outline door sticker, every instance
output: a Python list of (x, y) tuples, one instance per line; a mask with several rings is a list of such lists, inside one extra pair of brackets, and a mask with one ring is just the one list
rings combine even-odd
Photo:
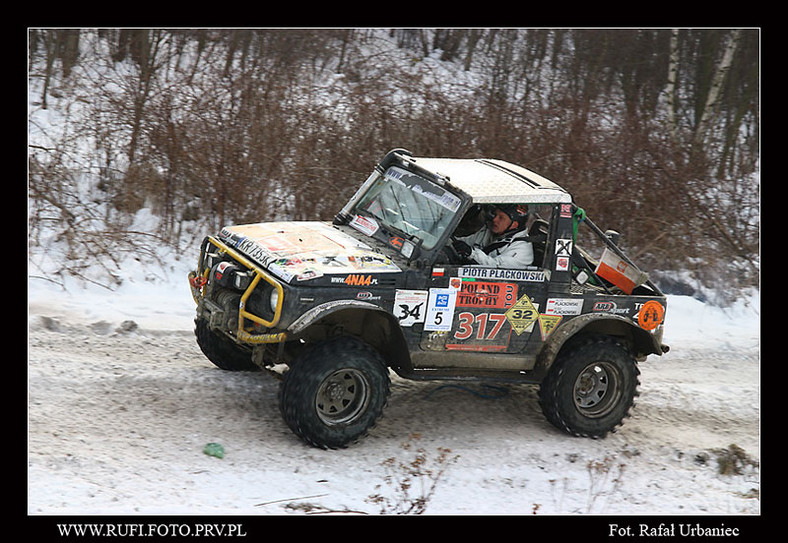
[(489, 313), (474, 314), (469, 312), (461, 312), (459, 315), (459, 323), (458, 328), (453, 337), (458, 340), (465, 340), (472, 338), (478, 340), (486, 340), (490, 341), (496, 339), (506, 319), (503, 314)]
[(497, 280), (537, 282), (543, 282), (546, 277), (546, 271), (537, 269), (531, 270), (515, 270), (495, 268), (486, 268), (471, 266), (473, 267), (462, 267), (458, 268), (458, 277), (465, 279), (488, 280)]
[(429, 294), (426, 319), (424, 326), (424, 331), (451, 331), (457, 295), (458, 290), (450, 288), (431, 288)]
[(511, 307), (516, 302), (517, 289), (517, 285), (513, 283), (492, 283), (477, 281), (463, 281), (460, 287), (460, 292), (458, 293), (457, 306), (462, 307), (469, 307), (493, 309), (505, 309)]
[(537, 319), (539, 315), (537, 309), (527, 295), (523, 295), (512, 307), (504, 313), (513, 330), (519, 335), (528, 329)]
[(426, 308), (428, 297), (428, 292), (423, 290), (401, 290), (397, 289), (395, 297), (393, 314), (399, 319), (400, 326), (405, 327), (409, 327), (415, 324), (424, 322), (426, 315)]
[(458, 315), (457, 327), (452, 336), (457, 343), (446, 343), (446, 349), (451, 350), (485, 352), (500, 352), (508, 349), (511, 335), (511, 328), (505, 326), (507, 319), (503, 313), (483, 313), (477, 314), (467, 311), (461, 311)]

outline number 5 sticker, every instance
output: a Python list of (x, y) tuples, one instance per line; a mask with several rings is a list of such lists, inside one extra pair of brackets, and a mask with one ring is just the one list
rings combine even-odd
[(424, 326), (424, 331), (450, 331), (452, 326), (453, 318), (453, 314), (455, 309), (457, 290), (450, 288), (434, 288), (429, 290), (429, 297), (427, 307), (427, 313)]

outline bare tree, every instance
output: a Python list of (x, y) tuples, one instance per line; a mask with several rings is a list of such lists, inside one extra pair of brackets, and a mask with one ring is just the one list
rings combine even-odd
[(513, 28), (359, 29), (249, 29), (118, 29), (82, 30), (34, 29), (29, 33), (31, 90), (42, 108), (52, 107), (52, 97), (67, 92), (71, 99), (58, 98), (63, 124), (45, 138), (31, 121), (30, 183), (31, 219), (42, 225), (56, 216), (71, 228), (84, 227), (100, 216), (114, 232), (122, 232), (133, 214), (146, 205), (161, 221), (158, 232), (177, 247), (189, 224), (201, 221), (200, 231), (233, 222), (288, 218), (329, 218), (358, 185), (376, 159), (393, 147), (406, 147), (419, 154), (499, 157), (526, 165), (566, 186), (600, 222), (620, 227), (631, 250), (664, 270), (697, 266), (699, 251), (708, 267), (731, 260), (758, 269), (759, 32), (752, 29), (517, 29)]

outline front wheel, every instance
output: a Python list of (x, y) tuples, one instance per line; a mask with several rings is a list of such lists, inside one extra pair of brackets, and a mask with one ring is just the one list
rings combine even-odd
[(284, 375), (280, 388), (279, 396), (280, 410), (286, 423), (295, 434), (311, 445), (321, 448), (342, 448), (364, 436), (382, 414), (389, 395), (390, 382), (387, 368), (381, 356), (372, 348), (359, 340), (348, 337), (339, 337), (317, 345), (295, 361)]
[(539, 401), (546, 418), (558, 428), (576, 436), (600, 438), (616, 428), (627, 417), (637, 395), (639, 371), (635, 360), (623, 346), (611, 338), (595, 337), (576, 344), (560, 352), (539, 390)]
[(205, 356), (215, 365), (219, 368), (228, 371), (260, 371), (258, 367), (252, 362), (250, 351), (234, 343), (229, 339), (211, 330), (205, 319), (199, 318), (195, 320), (195, 334), (198, 345)]

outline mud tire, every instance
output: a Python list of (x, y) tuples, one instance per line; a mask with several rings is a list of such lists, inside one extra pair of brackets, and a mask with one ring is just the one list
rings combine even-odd
[(296, 360), (284, 375), (279, 390), (279, 407), (284, 420), (293, 433), (310, 445), (325, 449), (344, 448), (364, 437), (382, 415), (390, 392), (390, 381), (387, 367), (379, 353), (364, 342), (350, 337), (339, 337), (319, 343)]
[(205, 356), (215, 365), (221, 369), (228, 371), (259, 371), (259, 367), (254, 364), (251, 359), (251, 351), (235, 344), (231, 340), (212, 331), (204, 319), (195, 319), (195, 334), (198, 345)]
[(639, 370), (636, 361), (624, 346), (613, 338), (604, 336), (598, 337), (594, 336), (574, 343), (561, 351), (541, 384), (538, 401), (547, 420), (558, 428), (572, 435), (581, 437), (600, 438), (615, 430), (630, 413), (637, 395)]

